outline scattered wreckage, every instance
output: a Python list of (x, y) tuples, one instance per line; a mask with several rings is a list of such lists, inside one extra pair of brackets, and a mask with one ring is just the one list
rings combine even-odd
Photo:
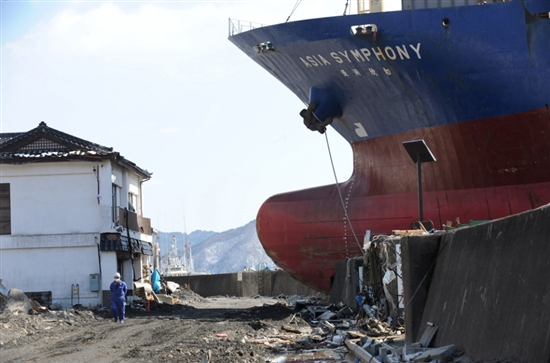
[[(405, 344), (404, 335), (405, 328), (401, 325), (388, 323), (369, 316), (365, 312), (365, 308), (354, 312), (350, 307), (339, 304), (327, 304), (315, 299), (304, 300), (297, 296), (285, 297), (288, 304), (293, 305), (295, 312), (289, 324), (281, 327), (282, 331), (294, 333), (294, 335), (282, 335), (266, 336), (246, 340), (250, 343), (260, 344), (272, 348), (277, 357), (267, 361), (272, 363), (313, 361), (318, 362), (348, 362), (353, 359), (357, 362), (387, 363), (408, 362), (468, 362), (471, 361), (453, 346), (434, 348), (429, 348), (429, 344), (438, 328), (432, 324), (428, 327), (420, 342), (409, 345)], [(295, 316), (305, 320), (310, 324), (310, 329), (299, 329), (291, 326)]]
[[(414, 344), (405, 344), (402, 296), (396, 291), (400, 288), (397, 279), (399, 275), (399, 247), (396, 239), (386, 238), (371, 242), (364, 257), (363, 288), (356, 298), (358, 307), (351, 307), (342, 303), (328, 304), (325, 296), (305, 298), (297, 295), (289, 296), (280, 295), (276, 299), (283, 310), (289, 310), (278, 329), (256, 329), (256, 335), (245, 334), (238, 340), (244, 344), (252, 344), (266, 350), (267, 362), (273, 363), (314, 361), (319, 362), (361, 362), (365, 363), (424, 362), (469, 362), (468, 358), (453, 346), (430, 348), (430, 342), (438, 328), (434, 324), (427, 326), (421, 340)], [(93, 311), (77, 304), (65, 311), (54, 304), (46, 307), (26, 296), (21, 290), (3, 288), (0, 292), (4, 310), (14, 314), (43, 315), (42, 324), (46, 330), (48, 324), (73, 324), (80, 319), (96, 319), (95, 313), (109, 314), (108, 308), (98, 307)], [(144, 313), (181, 303), (180, 298), (187, 299), (183, 294), (191, 289), (160, 278), (159, 285), (148, 281), (134, 283), (134, 296), (127, 296), (129, 308)], [(254, 319), (258, 310), (252, 311), (249, 325), (261, 327), (262, 323)], [(228, 334), (219, 331), (212, 338), (222, 340), (228, 339)], [(22, 329), (21, 335), (29, 334), (29, 330)], [(34, 327), (36, 322), (27, 324)], [(4, 327), (9, 326), (7, 321)]]

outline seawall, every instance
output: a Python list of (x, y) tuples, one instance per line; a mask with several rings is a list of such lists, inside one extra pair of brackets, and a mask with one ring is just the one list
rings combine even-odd
[(264, 296), (292, 295), (311, 296), (317, 295), (319, 292), (308, 287), (293, 278), (287, 273), (281, 270), (274, 271), (270, 270), (263, 271), (243, 272), (209, 275), (169, 276), (164, 276), (165, 280), (175, 282), (183, 286), (188, 284), (192, 291), (204, 297), (215, 296), (226, 296), (247, 297), (259, 295)]
[(464, 348), (467, 354), (477, 360), (499, 360), (514, 359), (519, 362), (550, 362), (550, 204), (541, 208), (476, 226), (456, 230), (439, 235), (408, 237), (402, 240), (403, 250), (403, 271), (405, 278), (407, 342), (418, 341), (429, 321), (439, 327), (432, 343), (436, 347), (451, 344)]

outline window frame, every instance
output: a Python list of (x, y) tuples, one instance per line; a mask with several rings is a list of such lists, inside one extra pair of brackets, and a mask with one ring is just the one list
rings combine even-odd
[(11, 235), (11, 189), (9, 183), (0, 183), (0, 235)]

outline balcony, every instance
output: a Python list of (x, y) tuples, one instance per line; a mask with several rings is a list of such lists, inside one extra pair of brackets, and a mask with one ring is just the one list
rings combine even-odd
[(122, 235), (119, 233), (102, 233), (100, 241), (100, 251), (117, 251), (120, 255), (120, 253), (124, 253), (120, 256), (125, 256), (127, 259), (132, 257), (132, 253), (137, 254), (135, 253), (146, 255), (153, 255), (153, 248), (151, 242), (148, 242), (133, 238), (128, 239), (127, 236)]
[[(132, 231), (139, 232), (148, 235), (152, 235), (151, 220), (147, 218), (141, 216), (134, 212), (118, 207), (118, 224), (123, 227)], [(127, 213), (127, 218), (125, 217)]]

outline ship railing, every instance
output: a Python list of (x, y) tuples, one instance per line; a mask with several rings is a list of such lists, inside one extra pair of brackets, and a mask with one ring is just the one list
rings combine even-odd
[(259, 28), (264, 26), (264, 24), (241, 20), (229, 18), (229, 35), (230, 37), (237, 34), (254, 29)]

